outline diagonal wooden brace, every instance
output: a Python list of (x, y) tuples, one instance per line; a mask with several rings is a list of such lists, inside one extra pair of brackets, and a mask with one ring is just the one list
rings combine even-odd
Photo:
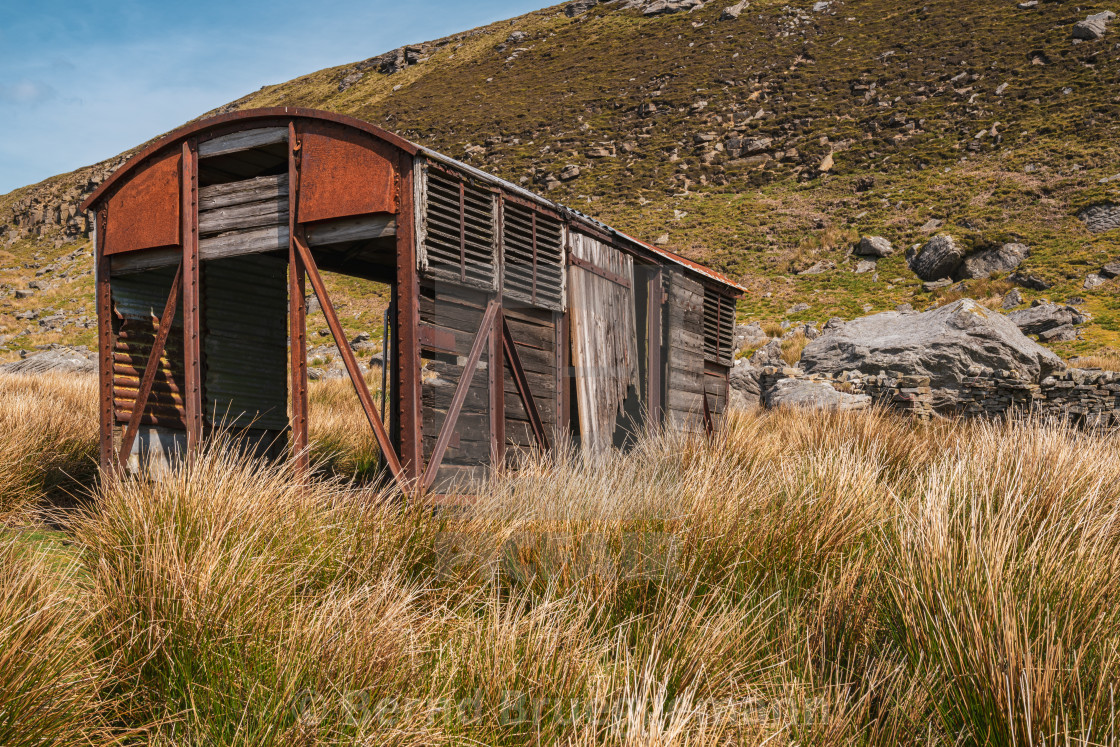
[(182, 264), (181, 262), (174, 276), (168, 299), (159, 322), (159, 327), (144, 370), (133, 409), (123, 437), (118, 459), (121, 468), (124, 469), (138, 431), (142, 417), (148, 401), (176, 312), (182, 279)]
[(709, 439), (713, 437), (715, 430), (715, 426), (714, 421), (710, 407), (707, 392), (704, 390), (703, 397), (703, 420), (706, 434)]
[[(483, 351), (487, 346), (493, 326), (500, 311), (500, 303), (496, 300), (491, 300), (484, 313), (480, 328), (474, 340), (460, 379), (457, 385), (431, 456), (421, 479), (421, 487), (426, 491), (431, 487), (457, 424), (458, 419)], [(498, 361), (490, 361), (489, 366), (500, 365)]]
[(399, 483), (402, 479), (402, 469), (398, 456), (382, 421), (376, 409), (367, 385), (327, 292), (312, 255), (301, 233), (297, 231), (294, 243), (298, 252), (300, 263), (313, 287), (365, 413), (392, 474)]
[(543, 450), (549, 450), (550, 446), (539, 411), (529, 387), (526, 375), (517, 352), (515, 342), (503, 315), (501, 321), (502, 326), (505, 356), (513, 373), (514, 381), (538, 444)]

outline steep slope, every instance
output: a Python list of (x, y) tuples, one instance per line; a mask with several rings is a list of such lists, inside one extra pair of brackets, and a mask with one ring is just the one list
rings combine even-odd
[[(1043, 281), (1049, 290), (1020, 289), (1025, 300), (1081, 298), (1093, 318), (1080, 340), (1054, 345), (1064, 355), (1120, 345), (1120, 300), (1114, 280), (1086, 289), (1086, 277), (1120, 255), (1116, 230), (1093, 233), (1077, 215), (1089, 206), (1120, 203), (1120, 86), (1120, 28), (1093, 42), (1073, 39), (1073, 23), (1107, 6), (979, 0), (951, 3), (898, 3), (881, 0), (783, 3), (772, 0), (749, 0), (736, 18), (725, 0), (638, 0), (601, 4), (584, 0), (263, 88), (221, 110), (284, 104), (311, 106), (358, 116), (547, 194), (634, 233), (742, 277), (752, 291), (740, 310), (749, 319), (823, 320), (833, 315), (849, 317), (904, 302), (922, 308), (964, 295), (994, 302), (1012, 286), (1004, 274), (926, 292), (906, 263), (903, 250), (937, 231), (949, 232), (970, 250), (1017, 240), (1032, 248), (1020, 271)], [(107, 162), (0, 198), (0, 220), (8, 222), (0, 295), (0, 335), (26, 328), (12, 316), (41, 299), (10, 298), (32, 269), (73, 251), (82, 231), (80, 215), (68, 224), (70, 208), (112, 166)], [(900, 250), (859, 274), (849, 250), (863, 232), (884, 235)], [(39, 294), (61, 308), (90, 294), (80, 255), (67, 282)], [(36, 328), (7, 342), (17, 345), (44, 338)], [(71, 338), (89, 334), (70, 325), (54, 335)], [(791, 305), (804, 302), (809, 308), (788, 314)]]

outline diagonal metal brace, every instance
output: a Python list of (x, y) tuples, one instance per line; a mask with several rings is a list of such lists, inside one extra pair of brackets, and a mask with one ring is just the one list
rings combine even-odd
[(159, 327), (144, 370), (134, 405), (121, 444), (118, 461), (123, 470), (133, 446), (155, 379), (177, 309), (183, 272), (183, 267), (181, 262), (175, 273), (167, 302), (159, 322)]
[[(421, 479), (421, 486), (426, 492), (434, 482), (438, 470), (456, 427), (457, 421), (484, 349), (487, 345), (492, 329), (500, 313), (500, 303), (496, 300), (491, 300), (484, 313), (480, 328), (474, 340), (461, 377), (457, 385), (430, 458)], [(490, 361), (489, 366), (500, 365), (499, 361)]]

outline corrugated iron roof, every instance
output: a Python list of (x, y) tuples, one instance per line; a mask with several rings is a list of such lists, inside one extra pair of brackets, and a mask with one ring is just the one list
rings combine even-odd
[(617, 237), (677, 265), (743, 293), (746, 289), (725, 275), (694, 261), (626, 234), (580, 212), (544, 197), (513, 183), (446, 155), (417, 144), (372, 124), (355, 118), (324, 111), (297, 107), (275, 107), (232, 112), (193, 122), (170, 133), (150, 144), (117, 170), (84, 201), (81, 209), (88, 210), (102, 198), (118, 181), (148, 158), (169, 145), (184, 140), (210, 128), (228, 124), (245, 122), (247, 129), (254, 120), (282, 118), (304, 118), (331, 121), (367, 132), (413, 155), (419, 154), (452, 167), (522, 198), (549, 208), (580, 223)]

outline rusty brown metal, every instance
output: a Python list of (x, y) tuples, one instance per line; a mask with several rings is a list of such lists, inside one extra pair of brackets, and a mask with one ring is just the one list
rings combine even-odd
[(497, 469), (504, 465), (506, 445), (505, 422), (505, 365), (502, 330), (494, 322), (489, 329), (488, 352), (489, 415), (491, 446), (491, 465)]
[(514, 382), (538, 444), (543, 450), (549, 450), (550, 446), (537, 405), (528, 384), (525, 372), (516, 349), (516, 344), (511, 332), (502, 314), (501, 319), (505, 355), (514, 378)]
[(305, 480), (310, 470), (308, 410), (308, 380), (306, 350), (306, 274), (295, 241), (298, 223), (298, 201), (300, 189), (300, 157), (301, 145), (294, 121), (289, 123), (289, 329), (292, 413), (291, 422), (292, 445), (298, 476)]
[(159, 322), (159, 327), (148, 357), (128, 424), (121, 442), (118, 461), (122, 470), (126, 467), (128, 456), (131, 451), (160, 365), (160, 361), (172, 326), (177, 307), (182, 275), (182, 264), (174, 276), (169, 296)]
[(327, 292), (312, 255), (303, 238), (297, 230), (295, 244), (303, 267), (318, 298), (327, 322), (359, 398), (361, 404), (392, 474), (395, 479), (401, 482), (403, 475), (401, 464), (383, 423), (377, 411), (367, 385)]
[(201, 302), (198, 221), (198, 177), (196, 144), (188, 140), (182, 144), (182, 211), (182, 304), (183, 316), (185, 389), (184, 393), (188, 449), (197, 449), (201, 444), (203, 427), (201, 343)]
[(104, 254), (105, 232), (107, 211), (104, 207), (96, 213), (95, 257), (96, 271), (96, 285), (95, 289), (98, 323), (98, 340), (99, 344), (98, 367), (100, 402), (99, 412), (100, 418), (99, 461), (101, 469), (106, 472), (112, 468), (114, 418), (113, 363), (114, 345), (112, 325), (112, 307), (110, 277), (110, 260)]
[(414, 180), (413, 158), (409, 155), (401, 154), (399, 168), (401, 179), (401, 203), (397, 223), (397, 285), (397, 370), (401, 461), (409, 481), (418, 481), (423, 474), (423, 430), (421, 378), (421, 345), (419, 337), (419, 318), (420, 296), (415, 229)]
[(452, 354), (456, 353), (456, 339), (453, 333), (443, 328), (436, 328), (429, 324), (423, 323), (419, 325), (419, 333), (421, 346), (438, 352), (442, 352)]
[(457, 385), (426, 468), (420, 482), (423, 490), (428, 490), (433, 483), (444, 455), (457, 425), (458, 418), (483, 352), (492, 338), (492, 331), (500, 314), (501, 309), (499, 301), (491, 300), (488, 304), (464, 366), (462, 375)]
[(300, 223), (306, 223), (328, 219), (377, 213), (398, 213), (400, 200), (397, 154), (389, 145), (365, 132), (327, 122), (310, 121), (301, 126), (301, 185), (299, 201)]
[(138, 168), (134, 174), (108, 201), (108, 209), (113, 218), (105, 228), (104, 254), (110, 255), (146, 249), (175, 246), (180, 243), (180, 154), (173, 151), (151, 159)]

